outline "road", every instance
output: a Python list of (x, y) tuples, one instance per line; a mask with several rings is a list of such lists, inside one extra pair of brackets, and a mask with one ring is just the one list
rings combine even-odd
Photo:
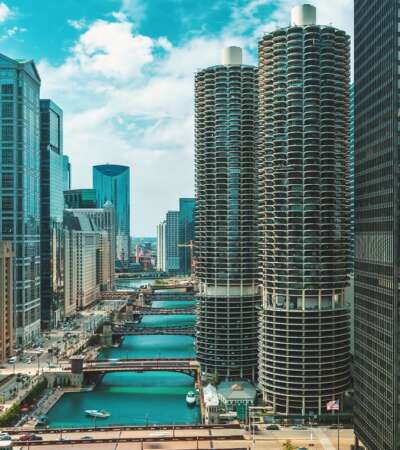
[[(197, 437), (211, 436), (216, 438), (226, 436), (237, 436), (239, 440), (222, 441), (214, 440), (214, 446), (210, 448), (210, 444), (199, 440), (199, 449), (213, 448), (217, 449), (240, 448), (259, 450), (281, 450), (284, 442), (289, 439), (297, 447), (305, 447), (311, 450), (337, 450), (337, 431), (321, 427), (304, 430), (294, 430), (290, 428), (283, 428), (278, 431), (264, 431), (256, 435), (254, 444), (248, 434), (241, 429), (200, 429), (170, 430), (154, 430), (100, 431), (68, 432), (60, 434), (48, 433), (44, 431), (41, 435), (45, 441), (58, 441), (61, 437), (65, 440), (78, 439), (88, 435), (94, 439), (115, 439), (138, 438), (154, 439), (154, 442), (148, 442), (144, 444), (144, 449), (150, 448), (169, 449), (195, 449), (197, 444)], [(340, 450), (348, 450), (354, 442), (353, 430), (340, 430), (341, 437), (340, 442)], [(166, 438), (174, 437), (192, 437), (192, 441), (178, 442), (156, 442)], [(117, 444), (119, 450), (141, 448), (139, 443), (137, 447), (135, 443), (125, 444), (121, 442)], [(97, 442), (97, 449), (103, 449), (114, 448)], [(63, 450), (69, 447), (77, 449), (81, 447), (62, 445)], [(92, 446), (85, 443), (85, 448), (89, 450)], [(40, 446), (40, 448), (52, 448), (49, 446)]]

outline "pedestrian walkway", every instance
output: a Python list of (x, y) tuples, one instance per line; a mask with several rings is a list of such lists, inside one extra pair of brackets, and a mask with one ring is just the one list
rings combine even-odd
[(319, 428), (313, 428), (313, 432), (314, 434), (319, 440), (324, 450), (336, 450), (334, 446), (332, 444), (330, 440), (327, 436), (324, 431)]

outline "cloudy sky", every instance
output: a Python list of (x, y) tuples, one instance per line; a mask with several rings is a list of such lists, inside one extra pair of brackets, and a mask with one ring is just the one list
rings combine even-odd
[[(227, 45), (239, 45), (245, 48), (245, 63), (255, 64), (257, 56), (257, 40), (264, 32), (289, 23), (290, 8), (300, 2), (295, 0), (8, 0), (0, 3), (0, 52), (14, 58), (32, 58), (37, 63), (42, 80), (41, 97), (52, 99), (64, 109), (64, 131), (65, 153), (69, 155), (72, 163), (72, 183), (74, 188), (91, 187), (91, 165), (109, 162), (131, 166), (132, 192), (132, 231), (134, 236), (155, 236), (155, 228), (168, 209), (178, 209), (178, 197), (194, 195), (193, 186), (194, 173), (193, 160), (193, 77), (197, 69), (220, 63), (221, 49)], [(318, 9), (318, 22), (324, 24), (331, 23), (352, 33), (353, 9), (352, 0), (310, 0)]]

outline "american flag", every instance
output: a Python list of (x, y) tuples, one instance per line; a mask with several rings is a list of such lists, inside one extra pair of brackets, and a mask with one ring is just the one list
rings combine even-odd
[(339, 411), (340, 405), (340, 404), (339, 400), (332, 400), (334, 401), (329, 401), (326, 406), (328, 412), (329, 411)]

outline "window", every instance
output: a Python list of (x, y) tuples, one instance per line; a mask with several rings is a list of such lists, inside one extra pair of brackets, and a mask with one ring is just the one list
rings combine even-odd
[(1, 106), (1, 113), (3, 118), (9, 118), (13, 116), (13, 103), (11, 102), (3, 102)]
[(13, 126), (7, 125), (3, 125), (2, 128), (2, 140), (5, 141), (9, 141), (13, 139)]
[(13, 94), (13, 88), (14, 88), (13, 84), (3, 84), (1, 87), (1, 93), (4, 94)]

